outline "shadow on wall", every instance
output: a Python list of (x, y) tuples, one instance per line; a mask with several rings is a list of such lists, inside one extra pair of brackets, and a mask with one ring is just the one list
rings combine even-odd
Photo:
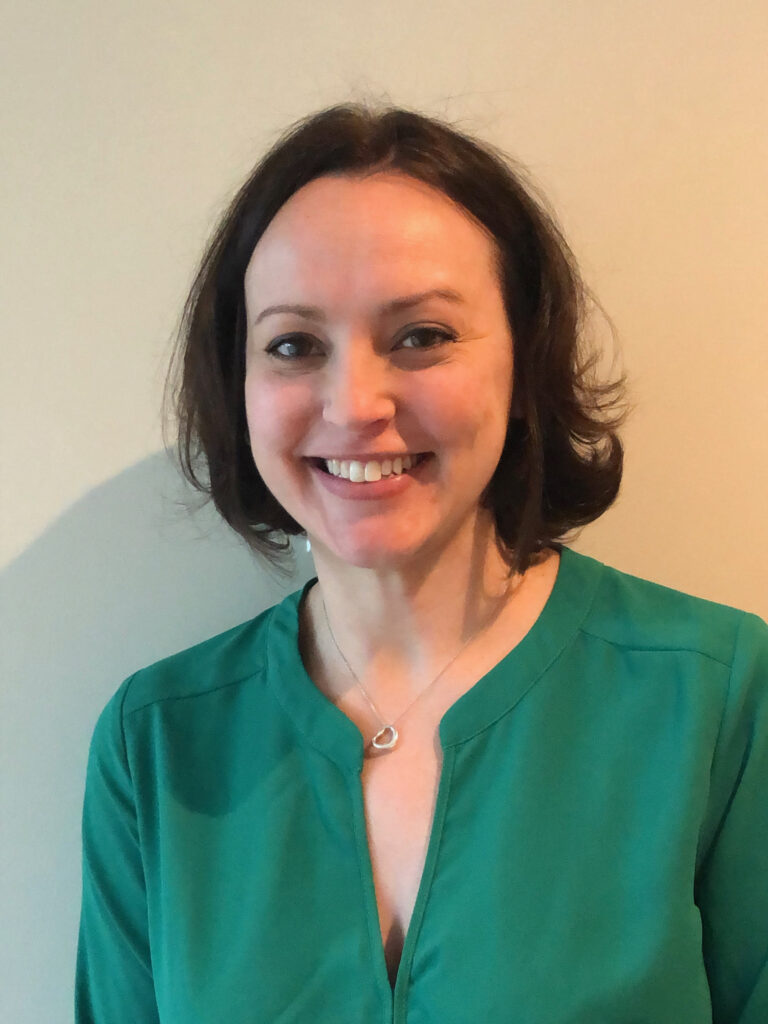
[(5, 840), (0, 854), (7, 947), (0, 955), (0, 987), (4, 991), (3, 1018), (21, 1024), (71, 1020), (74, 964), (80, 895), (80, 824), (85, 768), (91, 734), (100, 710), (125, 678), (135, 670), (251, 618), (303, 584), (315, 571), (302, 539), (296, 545), (291, 578), (283, 578), (255, 558), (210, 507), (190, 514), (177, 504), (189, 491), (165, 452), (150, 457), (84, 496), (0, 574), (0, 607), (2, 611), (2, 695), (0, 765)]

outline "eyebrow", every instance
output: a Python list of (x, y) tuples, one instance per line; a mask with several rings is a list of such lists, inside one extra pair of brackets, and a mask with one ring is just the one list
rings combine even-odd
[[(390, 315), (418, 305), (431, 298), (441, 298), (455, 304), (462, 304), (466, 301), (460, 293), (450, 288), (436, 288), (415, 294), (396, 298), (387, 302), (380, 307), (378, 312), (380, 316)], [(267, 316), (279, 313), (294, 313), (305, 318), (324, 323), (327, 318), (323, 310), (317, 307), (298, 304), (278, 304), (267, 307), (259, 313), (253, 322), (253, 326), (258, 325)]]

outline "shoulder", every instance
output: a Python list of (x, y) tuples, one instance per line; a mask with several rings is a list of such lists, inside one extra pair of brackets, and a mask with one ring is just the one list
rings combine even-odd
[(617, 647), (648, 652), (687, 652), (731, 668), (739, 648), (750, 647), (768, 651), (768, 625), (758, 616), (732, 606), (698, 597), (656, 582), (635, 576), (582, 555), (576, 555), (582, 568), (598, 576), (593, 600), (581, 626), (582, 632)]
[(282, 609), (286, 615), (299, 598), (297, 592), (286, 597), (284, 601), (265, 610), (255, 617), (140, 669), (125, 680), (109, 702), (123, 719), (144, 708), (163, 702), (189, 699), (236, 686), (264, 674), (272, 634), (271, 625), (276, 612)]
[[(97, 789), (105, 779), (121, 779), (124, 786), (129, 776), (143, 765), (150, 767), (176, 750), (187, 767), (191, 756), (218, 756), (226, 747), (221, 738), (236, 735), (238, 722), (244, 717), (265, 722), (274, 709), (267, 680), (267, 665), (272, 657), (279, 658), (297, 611), (300, 590), (254, 617), (192, 646), (172, 654), (142, 668), (125, 679), (103, 707), (94, 726), (90, 745), (88, 775)], [(199, 742), (189, 745), (189, 737), (194, 734)], [(210, 741), (208, 747), (201, 741), (206, 735)]]

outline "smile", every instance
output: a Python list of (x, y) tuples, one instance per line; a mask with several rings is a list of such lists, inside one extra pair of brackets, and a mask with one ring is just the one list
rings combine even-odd
[(320, 469), (332, 476), (347, 480), (353, 483), (372, 483), (391, 476), (399, 476), (414, 468), (427, 458), (429, 453), (419, 453), (367, 461), (330, 458), (326, 459), (320, 458), (311, 460)]

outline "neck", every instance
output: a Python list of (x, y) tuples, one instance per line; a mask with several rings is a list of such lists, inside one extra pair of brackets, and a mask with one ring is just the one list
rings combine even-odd
[(483, 531), (475, 528), (462, 543), (429, 562), (411, 560), (404, 567), (389, 567), (384, 571), (341, 564), (313, 545), (319, 585), (310, 590), (305, 611), (305, 658), (315, 669), (309, 673), (325, 680), (329, 698), (337, 699), (357, 684), (350, 672), (375, 696), (386, 693), (397, 707), (416, 697), (464, 646), (469, 651), (488, 632), (510, 602), (520, 599), (524, 580), (510, 578), (509, 569), (501, 555), (490, 525)]

